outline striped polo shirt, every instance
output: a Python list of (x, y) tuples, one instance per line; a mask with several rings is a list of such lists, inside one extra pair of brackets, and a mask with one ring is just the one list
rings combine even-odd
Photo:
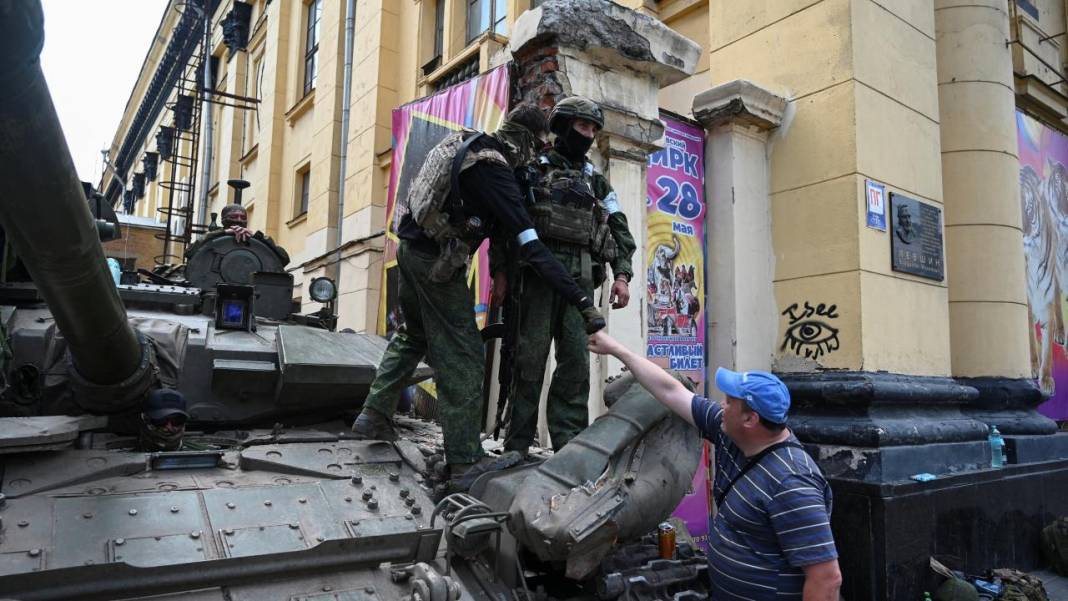
[[(832, 491), (815, 462), (802, 449), (786, 446), (769, 453), (731, 488), (713, 520), (709, 541), (709, 559), (714, 601), (741, 599), (757, 601), (770, 600), (801, 599), (804, 580), (802, 567), (838, 558), (830, 527)], [(692, 416), (703, 436), (714, 444), (716, 466), (713, 493), (717, 499), (748, 461), (743, 453), (721, 430), (723, 408), (718, 403), (696, 395), (692, 401)], [(789, 440), (796, 443), (796, 438), (791, 434)]]

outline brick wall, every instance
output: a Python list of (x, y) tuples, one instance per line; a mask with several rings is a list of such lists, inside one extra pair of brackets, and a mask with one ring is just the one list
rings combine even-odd
[[(118, 259), (120, 264), (124, 264), (124, 270), (139, 268), (151, 269), (154, 265), (154, 257), (162, 254), (163, 242), (154, 236), (164, 233), (164, 228), (122, 224), (121, 229), (123, 238), (107, 242), (103, 244), (106, 257)], [(134, 260), (134, 266), (126, 265), (123, 261), (124, 257)]]

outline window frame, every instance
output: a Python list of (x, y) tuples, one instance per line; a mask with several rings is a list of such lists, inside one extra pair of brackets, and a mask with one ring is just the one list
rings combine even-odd
[(293, 219), (296, 219), (307, 214), (310, 206), (311, 181), (310, 178), (310, 164), (306, 164), (297, 170), (296, 175), (296, 190)]
[(303, 96), (307, 96), (315, 87), (317, 82), (318, 54), (320, 38), (320, 28), (322, 12), (322, 0), (312, 0), (304, 5), (305, 9), (303, 66)]
[[(498, 0), (463, 0), (467, 3), (465, 8), (466, 30), (466, 43), (471, 44), (487, 31), (491, 31), (496, 34), (508, 35), (507, 26), (508, 9), (507, 2), (504, 2), (503, 15), (497, 15)], [(479, 21), (479, 31), (472, 31), (474, 7), (478, 7), (477, 13), (481, 16), (484, 6), (488, 5), (489, 9), (488, 21), (485, 27), (481, 27), (481, 17)], [(503, 26), (503, 31), (498, 31), (498, 25)]]

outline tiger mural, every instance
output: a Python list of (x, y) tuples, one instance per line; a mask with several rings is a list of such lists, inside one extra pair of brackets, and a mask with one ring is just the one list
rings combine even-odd
[(1037, 377), (1043, 392), (1052, 395), (1054, 390), (1052, 345), (1055, 341), (1064, 345), (1064, 329), (1060, 306), (1061, 294), (1057, 262), (1058, 232), (1048, 208), (1055, 188), (1068, 180), (1057, 180), (1051, 175), (1049, 185), (1044, 185), (1040, 176), (1029, 166), (1024, 166), (1020, 171), (1020, 182), (1023, 234), (1027, 272), (1027, 284), (1030, 325), (1033, 330), (1036, 325), (1041, 329), (1041, 341), (1036, 340), (1034, 333), (1030, 336), (1032, 366), (1038, 369)]
[(1046, 198), (1053, 223), (1053, 228), (1056, 234), (1055, 251), (1055, 260), (1058, 283), (1068, 282), (1068, 169), (1062, 164), (1047, 158), (1048, 171), (1049, 175), (1046, 181)]

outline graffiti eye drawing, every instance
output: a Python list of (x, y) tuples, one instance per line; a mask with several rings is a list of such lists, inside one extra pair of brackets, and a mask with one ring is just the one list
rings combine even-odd
[(786, 330), (783, 343), (780, 351), (788, 349), (798, 355), (807, 358), (816, 359), (839, 348), (838, 329), (820, 321), (810, 320), (795, 323)]

